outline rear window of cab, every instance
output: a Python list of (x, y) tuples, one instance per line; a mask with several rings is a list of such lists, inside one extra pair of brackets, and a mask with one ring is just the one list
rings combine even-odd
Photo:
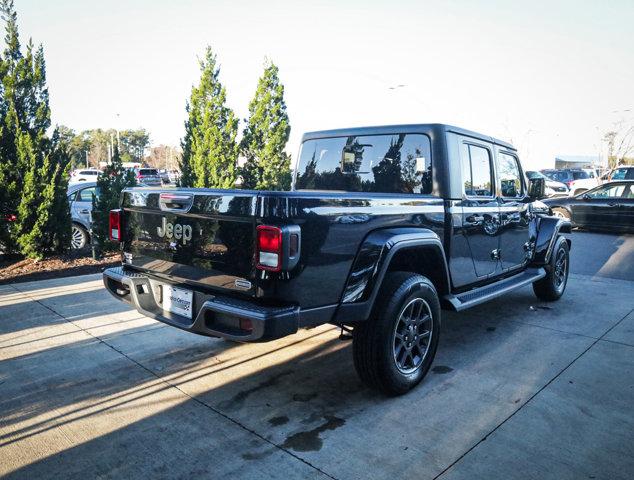
[(432, 174), (431, 147), (429, 137), (423, 134), (385, 134), (379, 135), (337, 137), (309, 140), (303, 142), (297, 167), (295, 190), (321, 190), (355, 192), (399, 193), (428, 194), (432, 192)]

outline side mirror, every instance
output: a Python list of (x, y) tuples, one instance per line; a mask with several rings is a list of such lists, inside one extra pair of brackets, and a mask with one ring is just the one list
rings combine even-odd
[(581, 199), (584, 200), (590, 200), (592, 198), (589, 194), (585, 193), (581, 195)]
[(545, 188), (546, 186), (544, 178), (534, 178), (529, 179), (528, 196), (533, 200), (537, 200), (545, 197)]

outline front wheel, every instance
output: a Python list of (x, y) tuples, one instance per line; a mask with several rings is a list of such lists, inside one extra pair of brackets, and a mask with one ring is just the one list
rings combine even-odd
[(353, 334), (353, 352), (355, 368), (362, 381), (371, 387), (390, 395), (400, 395), (406, 393), (420, 382), (429, 370), (436, 352), (440, 331), (440, 306), (438, 296), (434, 286), (430, 280), (423, 276), (406, 272), (392, 272), (387, 275), (380, 290), (371, 318), (355, 327)]
[(553, 216), (567, 220), (571, 220), (571, 218), (570, 214), (566, 209), (558, 207), (552, 208), (552, 212)]
[(71, 234), (71, 248), (75, 250), (83, 249), (88, 243), (89, 239), (88, 232), (82, 227), (76, 224), (73, 224)]
[(549, 301), (554, 301), (559, 299), (564, 293), (567, 283), (569, 271), (569, 248), (568, 243), (564, 237), (559, 237), (556, 241), (549, 263), (546, 267), (547, 273), (545, 277), (533, 283), (533, 289), (536, 296), (542, 300)]

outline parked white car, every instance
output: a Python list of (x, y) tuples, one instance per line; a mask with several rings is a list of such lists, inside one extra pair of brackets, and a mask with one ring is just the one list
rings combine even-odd
[(96, 182), (98, 176), (101, 172), (101, 170), (93, 168), (89, 168), (85, 169), (77, 169), (72, 171), (70, 175), (69, 184), (72, 184), (82, 182)]

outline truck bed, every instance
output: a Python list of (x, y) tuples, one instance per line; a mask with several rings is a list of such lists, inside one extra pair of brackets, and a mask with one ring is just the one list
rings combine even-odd
[[(354, 193), (311, 191), (277, 192), (238, 190), (133, 188), (125, 191), (122, 202), (124, 213), (123, 253), (125, 265), (176, 282), (242, 297), (252, 297), (272, 302), (281, 301), (309, 308), (338, 303), (359, 246), (370, 231), (395, 225), (427, 228), (437, 231), (442, 238), (444, 220), (443, 200), (433, 196), (415, 196), (400, 194)], [(299, 264), (290, 272), (278, 273), (261, 271), (255, 268), (255, 235), (257, 224), (299, 225), (301, 232), (301, 256)]]

